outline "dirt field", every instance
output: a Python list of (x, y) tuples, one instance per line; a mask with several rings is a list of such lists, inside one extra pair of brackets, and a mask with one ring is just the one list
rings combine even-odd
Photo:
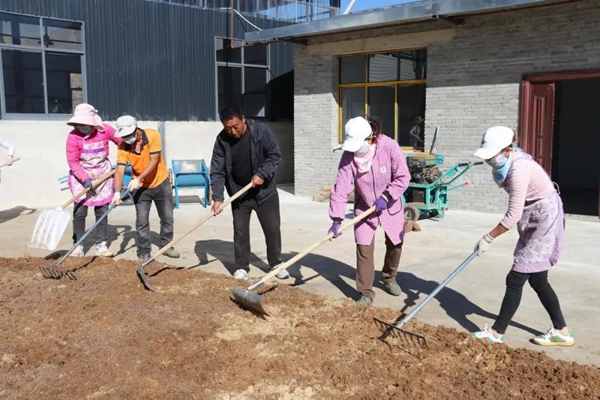
[(144, 291), (136, 277), (134, 263), (96, 259), (68, 260), (66, 268), (84, 267), (76, 271), (77, 280), (44, 280), (36, 267), (50, 262), (33, 259), (0, 259), (0, 399), (60, 398), (65, 399), (447, 399), (600, 399), (600, 369), (554, 360), (541, 353), (499, 346), (486, 346), (455, 330), (412, 323), (407, 328), (427, 336), (429, 348), (422, 350), (404, 345), (396, 339), (388, 340), (390, 346), (378, 340), (379, 331), (371, 319), (375, 316), (392, 322), (398, 315), (395, 310), (356, 307), (351, 300), (333, 300), (280, 284), (265, 295), (265, 307), (274, 315), (264, 320), (239, 308), (230, 298), (231, 288), (240, 282), (225, 276), (172, 268), (154, 262), (149, 268), (150, 274), (163, 270), (151, 279), (158, 293)]

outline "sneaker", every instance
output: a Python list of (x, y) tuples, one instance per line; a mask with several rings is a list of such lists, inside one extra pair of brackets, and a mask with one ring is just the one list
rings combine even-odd
[(99, 256), (104, 257), (113, 257), (114, 253), (109, 250), (106, 244), (106, 242), (102, 242), (100, 243), (95, 245), (96, 254)]
[(239, 269), (234, 273), (233, 277), (236, 279), (243, 280), (249, 280), (249, 275), (247, 271), (243, 269)]
[[(276, 276), (279, 279), (288, 279), (290, 276), (286, 269), (281, 270)], [(282, 264), (279, 264), (275, 266), (270, 269), (273, 270), (279, 267)]]
[(534, 343), (543, 346), (573, 346), (575, 343), (572, 331), (571, 331), (566, 335), (561, 334), (559, 330), (552, 328), (545, 334), (537, 336), (532, 339)]
[(138, 256), (138, 258), (139, 262), (143, 264), (144, 263), (148, 261), (151, 257), (151, 255), (147, 253), (148, 254), (144, 254), (140, 256)]
[(472, 334), (473, 337), (477, 339), (482, 341), (487, 344), (502, 343), (504, 343), (504, 334), (499, 337), (498, 337), (493, 333), (492, 329), (488, 328), (488, 327), (487, 323), (482, 331), (474, 332)]
[(372, 305), (373, 301), (370, 296), (366, 295), (367, 294), (362, 294), (359, 300), (356, 301), (356, 304), (360, 306), (368, 306)]
[(180, 257), (180, 255), (178, 251), (177, 251), (172, 247), (162, 254), (168, 257), (176, 259)]
[(383, 282), (389, 293), (394, 296), (399, 296), (403, 293), (400, 287), (396, 281), (391, 281), (389, 282)]
[(70, 255), (70, 257), (84, 257), (85, 255), (85, 253), (82, 245), (78, 245), (75, 249)]

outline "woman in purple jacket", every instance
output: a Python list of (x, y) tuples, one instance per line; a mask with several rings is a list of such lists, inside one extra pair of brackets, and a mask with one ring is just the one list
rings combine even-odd
[[(121, 143), (121, 139), (115, 137), (115, 129), (108, 124), (104, 124), (93, 106), (84, 103), (77, 106), (72, 117), (67, 124), (74, 128), (68, 135), (66, 147), (67, 159), (70, 169), (68, 183), (71, 193), (74, 195), (86, 188), (92, 188), (92, 182), (111, 171), (112, 167), (109, 157), (109, 140), (116, 144)], [(75, 244), (85, 232), (85, 222), (88, 212), (88, 207), (94, 207), (96, 219), (100, 218), (107, 210), (114, 193), (113, 188), (113, 179), (109, 178), (84, 196), (75, 201), (73, 216), (73, 240)], [(96, 241), (95, 248), (97, 256), (110, 257), (114, 255), (107, 247), (106, 243), (108, 222), (106, 217), (96, 229)], [(70, 256), (81, 257), (85, 255), (83, 246), (79, 245)]]
[(339, 236), (341, 223), (344, 218), (348, 196), (354, 189), (355, 193), (354, 215), (358, 215), (375, 205), (377, 211), (355, 225), (355, 233), (357, 264), (357, 289), (361, 296), (356, 304), (363, 305), (371, 305), (375, 296), (373, 285), (375, 272), (374, 257), (374, 238), (378, 226), (382, 226), (385, 233), (386, 252), (382, 275), (382, 281), (392, 295), (400, 296), (402, 292), (395, 279), (400, 259), (405, 231), (404, 226), (404, 211), (402, 197), (411, 179), (405, 157), (396, 141), (382, 134), (380, 121), (373, 118), (356, 117), (348, 121), (345, 127), (345, 141), (340, 148), (344, 151), (339, 166), (336, 183), (331, 193), (329, 213), (333, 223), (329, 231), (335, 238)]

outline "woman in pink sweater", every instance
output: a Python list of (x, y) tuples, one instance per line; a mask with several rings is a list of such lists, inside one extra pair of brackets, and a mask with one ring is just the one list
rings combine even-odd
[(534, 343), (544, 346), (572, 346), (574, 342), (573, 334), (567, 326), (563, 316), (558, 298), (548, 281), (548, 271), (558, 260), (562, 248), (565, 225), (562, 201), (552, 182), (544, 169), (527, 154), (513, 144), (515, 132), (508, 127), (496, 126), (485, 131), (480, 148), (475, 152), (475, 156), (485, 160), (492, 168), (492, 177), (496, 184), (510, 195), (508, 210), (504, 217), (494, 229), (482, 237), (475, 248), (479, 255), (489, 250), (494, 239), (516, 226), (519, 233), (519, 239), (515, 248), (512, 269), (506, 277), (506, 290), (499, 314), (491, 329), (486, 326), (482, 331), (473, 333), (474, 337), (489, 344), (504, 342), (504, 334), (521, 301), (522, 289), (527, 280), (535, 291), (551, 319), (553, 326), (547, 333), (533, 338)]
[[(92, 182), (111, 171), (112, 167), (109, 157), (109, 140), (118, 145), (122, 140), (115, 137), (115, 129), (104, 123), (93, 106), (84, 103), (77, 106), (72, 117), (67, 124), (75, 128), (68, 135), (66, 146), (67, 161), (70, 168), (68, 184), (72, 194), (74, 195), (86, 188), (92, 188)], [(76, 200), (73, 213), (73, 242), (77, 242), (85, 232), (85, 222), (89, 207), (95, 207), (96, 221), (107, 211), (114, 192), (112, 177), (80, 198)], [(114, 255), (107, 247), (106, 243), (108, 222), (106, 217), (96, 229), (96, 241), (95, 248), (97, 256), (110, 257)], [(79, 245), (70, 256), (81, 257), (85, 255), (83, 246)]]
[(377, 228), (381, 226), (385, 233), (386, 252), (382, 272), (382, 280), (389, 293), (395, 296), (400, 296), (402, 292), (396, 280), (405, 232), (404, 225), (404, 210), (402, 196), (411, 179), (405, 157), (396, 141), (381, 133), (381, 123), (377, 119), (357, 117), (348, 121), (345, 127), (346, 139), (341, 148), (344, 152), (340, 161), (336, 183), (331, 193), (329, 215), (333, 222), (329, 231), (336, 239), (340, 234), (340, 227), (345, 215), (348, 196), (353, 190), (355, 194), (354, 214), (359, 215), (375, 205), (377, 211), (355, 225), (355, 233), (357, 264), (357, 289), (361, 296), (356, 304), (370, 306), (375, 296), (373, 286), (375, 274), (374, 241)]

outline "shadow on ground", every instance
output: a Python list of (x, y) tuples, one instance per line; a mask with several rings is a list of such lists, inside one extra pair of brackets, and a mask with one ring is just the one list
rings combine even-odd
[[(21, 216), (28, 215), (35, 213), (38, 210), (22, 206), (17, 206), (10, 209), (0, 211), (0, 224), (5, 223)], [(30, 211), (25, 214), (22, 214), (26, 211)]]

